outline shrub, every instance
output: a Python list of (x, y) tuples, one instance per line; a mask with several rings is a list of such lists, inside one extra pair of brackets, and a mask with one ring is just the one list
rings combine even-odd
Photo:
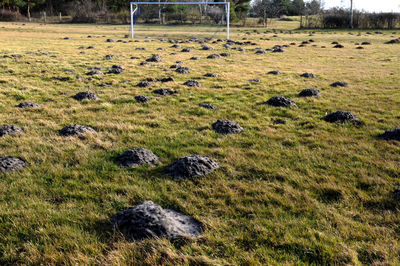
[(90, 0), (80, 0), (82, 1), (72, 2), (70, 3), (68, 9), (68, 13), (72, 18), (72, 22), (75, 23), (96, 23), (97, 21), (97, 17), (102, 16), (104, 16), (106, 12), (103, 7), (99, 6), (95, 3)]
[(6, 10), (4, 9), (0, 9), (0, 21), (24, 21), (27, 19), (17, 11)]
[[(358, 11), (354, 11), (353, 16), (353, 28), (374, 29), (393, 29), (400, 26), (400, 13), (366, 13)], [(333, 8), (323, 13), (320, 21), (321, 22), (311, 26), (313, 27), (332, 28), (348, 28), (350, 24), (349, 10), (345, 9), (341, 9)]]

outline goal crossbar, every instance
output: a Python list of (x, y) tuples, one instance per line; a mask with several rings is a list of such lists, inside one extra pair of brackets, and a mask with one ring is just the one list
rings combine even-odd
[(226, 9), (226, 14), (227, 40), (229, 40), (229, 26), (230, 2), (130, 2), (130, 33), (132, 40), (134, 37), (134, 15), (138, 9), (138, 5), (160, 5), (158, 6), (165, 5), (199, 5), (203, 4), (210, 5), (225, 5)]

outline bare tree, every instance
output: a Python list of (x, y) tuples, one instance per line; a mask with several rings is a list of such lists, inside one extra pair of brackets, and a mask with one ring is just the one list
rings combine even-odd
[(269, 0), (257, 0), (253, 3), (252, 8), (252, 13), (254, 14), (258, 17), (262, 18), (263, 22), (263, 24), (266, 28), (268, 25), (268, 18), (278, 17), (281, 11), (281, 7), (280, 6), (273, 3), (273, 1)]

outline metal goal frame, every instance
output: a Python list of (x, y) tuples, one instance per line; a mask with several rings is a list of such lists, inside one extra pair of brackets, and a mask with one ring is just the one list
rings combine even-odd
[(229, 22), (230, 15), (229, 17), (230, 11), (230, 2), (130, 2), (130, 35), (133, 40), (134, 36), (134, 14), (135, 14), (137, 10), (139, 5), (192, 5), (203, 5), (201, 4), (208, 5), (225, 5), (226, 11), (226, 26), (227, 40), (229, 40), (229, 26), (230, 20)]

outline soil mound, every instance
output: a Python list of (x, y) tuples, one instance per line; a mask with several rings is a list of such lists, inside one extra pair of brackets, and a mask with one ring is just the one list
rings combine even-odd
[(145, 164), (154, 165), (158, 163), (159, 159), (153, 152), (147, 149), (141, 148), (136, 148), (128, 150), (127, 150), (117, 157), (117, 163), (122, 167), (130, 167), (130, 168)]
[(0, 126), (0, 137), (7, 136), (7, 135), (11, 135), (19, 133), (24, 133), (24, 131), (20, 128), (14, 125), (9, 125), (5, 124), (5, 125)]
[(26, 167), (28, 164), (25, 160), (15, 157), (9, 156), (5, 156), (7, 157), (0, 157), (0, 172), (9, 172), (21, 169)]
[(398, 128), (391, 130), (387, 130), (382, 134), (378, 137), (385, 140), (395, 140), (400, 141), (400, 128)]
[(65, 136), (83, 136), (88, 133), (94, 133), (96, 132), (93, 128), (86, 126), (75, 124), (71, 124), (59, 130), (60, 135)]
[(41, 106), (42, 105), (32, 102), (23, 102), (19, 104), (18, 103), (17, 107), (22, 108), (36, 108)]
[(241, 133), (244, 129), (236, 122), (228, 120), (217, 120), (216, 122), (212, 124), (212, 129), (216, 132), (222, 134), (232, 134)]
[(285, 97), (281, 96), (275, 96), (271, 98), (266, 102), (263, 104), (265, 104), (276, 107), (290, 107), (292, 106), (297, 107), (296, 103), (293, 101)]
[(210, 158), (198, 155), (193, 155), (178, 159), (176, 162), (169, 166), (166, 170), (168, 175), (170, 175), (174, 178), (179, 179), (183, 179), (197, 177), (204, 176), (213, 172), (219, 168), (219, 164)]
[(340, 122), (338, 123), (343, 123), (357, 119), (357, 117), (351, 113), (349, 112), (339, 110), (329, 114), (324, 117), (324, 120), (331, 123)]
[(80, 92), (73, 96), (74, 99), (80, 101), (87, 99), (88, 100), (97, 100), (100, 98), (93, 92), (85, 91), (87, 92)]
[(176, 211), (168, 209), (164, 209), (151, 201), (146, 201), (134, 207), (131, 207), (120, 212), (111, 218), (114, 228), (121, 231), (127, 238), (135, 240), (141, 240), (147, 238), (158, 238), (165, 237), (171, 240), (174, 240), (183, 236), (198, 237), (204, 230), (202, 224), (192, 217)]
[(301, 97), (317, 97), (321, 96), (321, 94), (319, 90), (315, 88), (307, 88), (309, 89), (305, 89), (300, 92), (298, 96)]

